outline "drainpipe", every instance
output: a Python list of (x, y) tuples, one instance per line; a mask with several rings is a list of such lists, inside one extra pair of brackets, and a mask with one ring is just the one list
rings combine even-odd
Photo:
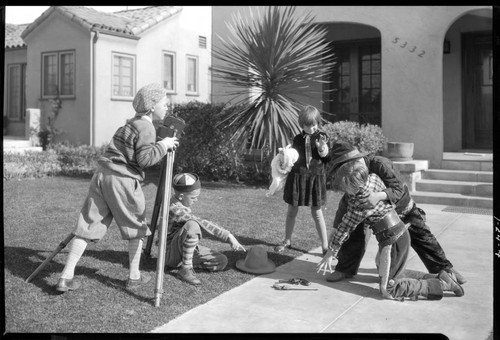
[(95, 69), (96, 61), (95, 63), (96, 45), (97, 41), (99, 37), (99, 32), (95, 31), (94, 30), (92, 38), (91, 48), (90, 69), (91, 67), (90, 81), (90, 87), (91, 85), (90, 94), (90, 144), (95, 147)]

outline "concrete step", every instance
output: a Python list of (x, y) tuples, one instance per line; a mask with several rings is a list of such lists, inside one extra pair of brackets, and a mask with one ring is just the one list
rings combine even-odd
[(493, 209), (493, 199), (489, 197), (485, 197), (464, 195), (456, 193), (434, 192), (429, 192), (415, 191), (411, 193), (411, 194), (416, 203), (421, 204), (435, 204), (455, 206), (470, 207), (490, 209)]
[(429, 169), (422, 172), (422, 179), (437, 180), (463, 181), (476, 182), (484, 182), (493, 183), (493, 171), (477, 171), (459, 170), (437, 169)]
[(26, 152), (39, 152), (43, 151), (42, 147), (35, 147), (29, 146), (31, 147), (23, 147), (5, 148), (3, 149), (4, 153), (17, 153), (22, 154)]
[(443, 154), (443, 158), (441, 166), (442, 169), (457, 170), (484, 171), (493, 171), (493, 154), (490, 152), (445, 152)]
[(416, 181), (415, 191), (428, 192), (455, 193), (470, 196), (493, 197), (493, 182), (477, 182), (463, 181), (441, 180), (437, 180), (421, 179)]
[(6, 149), (23, 148), (27, 148), (32, 146), (31, 143), (31, 141), (27, 139), (3, 139), (3, 146), (4, 150)]

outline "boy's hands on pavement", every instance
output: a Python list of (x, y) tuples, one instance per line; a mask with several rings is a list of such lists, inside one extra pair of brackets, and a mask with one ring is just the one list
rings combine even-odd
[(179, 143), (178, 138), (176, 137), (165, 137), (165, 138), (157, 142), (163, 144), (167, 150), (174, 150), (178, 147)]
[(229, 241), (231, 245), (233, 251), (241, 250), (245, 252), (246, 252), (246, 250), (237, 240), (232, 234), (230, 234), (229, 239)]
[(318, 263), (317, 268), (317, 273), (319, 273), (323, 271), (322, 275), (325, 275), (328, 270), (329, 274), (333, 272), (332, 264), (335, 259), (334, 252), (330, 249), (328, 249), (322, 260)]

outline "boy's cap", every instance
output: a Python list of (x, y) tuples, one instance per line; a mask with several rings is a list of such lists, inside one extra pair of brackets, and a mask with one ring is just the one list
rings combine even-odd
[(343, 142), (337, 142), (332, 146), (331, 153), (332, 163), (331, 167), (334, 172), (339, 166), (348, 161), (355, 159), (361, 158), (367, 155), (369, 153), (361, 153), (358, 149), (347, 143)]
[(201, 184), (199, 178), (196, 174), (188, 173), (182, 173), (174, 176), (173, 181), (173, 187), (176, 191), (183, 192), (190, 192), (201, 188)]
[(138, 115), (144, 115), (151, 111), (155, 106), (166, 94), (166, 90), (161, 85), (156, 83), (152, 83), (141, 88), (137, 93), (133, 101), (133, 105), (134, 109)]

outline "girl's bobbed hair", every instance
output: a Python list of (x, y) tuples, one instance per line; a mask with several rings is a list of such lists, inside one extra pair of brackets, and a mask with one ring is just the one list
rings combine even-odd
[(298, 117), (298, 121), (299, 125), (301, 128), (307, 125), (307, 126), (317, 124), (319, 125), (321, 122), (321, 114), (317, 108), (313, 106), (308, 105), (303, 108), (299, 113)]

